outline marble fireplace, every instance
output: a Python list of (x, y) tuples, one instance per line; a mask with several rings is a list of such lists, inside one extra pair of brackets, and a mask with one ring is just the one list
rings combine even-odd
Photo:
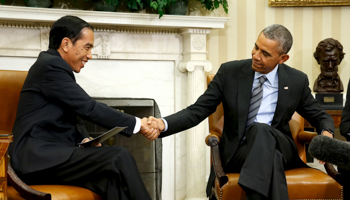
[[(76, 15), (87, 21), (94, 26), (95, 38), (95, 46), (92, 51), (93, 57), (76, 77), (78, 83), (91, 97), (114, 98), (145, 98), (154, 99), (158, 104), (161, 116), (166, 116), (182, 109), (195, 101), (199, 95), (203, 93), (206, 87), (205, 72), (209, 72), (212, 66), (207, 57), (206, 39), (211, 29), (223, 28), (228, 18), (218, 17), (184, 16), (175, 16), (165, 15), (159, 20), (158, 15), (135, 13), (114, 13), (56, 9), (33, 8), (16, 6), (6, 6), (0, 5), (0, 32), (1, 36), (0, 45), (0, 69), (17, 70), (28, 70), (35, 60), (40, 51), (47, 50), (48, 44), (48, 33), (53, 22), (64, 15)], [(204, 140), (208, 132), (206, 119), (196, 127), (175, 135), (162, 139), (162, 172), (161, 199), (165, 200), (200, 199), (206, 199), (205, 190), (206, 183), (210, 168), (209, 148), (205, 145)]]

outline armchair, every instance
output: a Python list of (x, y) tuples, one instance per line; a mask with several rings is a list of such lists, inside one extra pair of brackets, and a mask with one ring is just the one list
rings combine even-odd
[(22, 182), (18, 176), (17, 176), (8, 160), (7, 151), (8, 146), (12, 139), (12, 128), (15, 120), (20, 93), (25, 79), (27, 75), (27, 71), (22, 71), (0, 70), (0, 149), (0, 199), (17, 200), (27, 199), (34, 200), (77, 200), (100, 200), (102, 197), (87, 189), (75, 186), (63, 185), (35, 185), (29, 186)]
[[(291, 199), (295, 200), (299, 199), (318, 200), (324, 199), (333, 200), (338, 200), (343, 199), (343, 187), (330, 176), (320, 170), (312, 168), (297, 168), (285, 171), (286, 175), (289, 197)], [(212, 166), (214, 169), (216, 176), (214, 186), (212, 190), (211, 200), (218, 200), (239, 199), (245, 199), (245, 191), (238, 185), (239, 173), (225, 173), (221, 164), (219, 149), (220, 140), (222, 133), (224, 120), (222, 103), (220, 104), (217, 109), (209, 118), (209, 130), (210, 134), (206, 137), (206, 143), (211, 149), (211, 154)], [(299, 157), (306, 163), (306, 158), (305, 143), (310, 142), (313, 137), (317, 135), (316, 133), (304, 131), (304, 119), (299, 114), (295, 113), (289, 123), (295, 144), (298, 150)], [(213, 79), (214, 75), (208, 75), (207, 80), (207, 84)]]

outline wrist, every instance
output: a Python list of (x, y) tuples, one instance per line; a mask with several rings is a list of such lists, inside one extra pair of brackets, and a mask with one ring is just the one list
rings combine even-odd
[(159, 128), (161, 132), (162, 131), (165, 129), (165, 125), (163, 120), (162, 119), (158, 119), (158, 124), (160, 124)]
[(323, 129), (321, 133), (323, 136), (324, 131), (326, 131), (330, 134), (331, 134), (334, 139), (334, 131), (328, 128), (324, 129)]

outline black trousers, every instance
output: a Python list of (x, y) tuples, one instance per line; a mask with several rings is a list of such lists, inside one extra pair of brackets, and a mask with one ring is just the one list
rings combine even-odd
[(70, 159), (66, 162), (56, 167), (45, 170), (23, 175), (20, 177), (28, 184), (61, 184), (81, 186), (89, 189), (102, 196), (102, 199), (107, 200), (151, 200), (151, 199), (144, 185), (138, 170), (135, 160), (129, 151), (122, 147), (77, 147)]
[(266, 124), (260, 123), (254, 123), (246, 129), (245, 134), (246, 138), (242, 143), (229, 163), (224, 168), (225, 173), (240, 173), (238, 184), (246, 191), (247, 199), (255, 199), (289, 200), (286, 179), (284, 171), (294, 166), (294, 162), (300, 160), (293, 140), (274, 128)]

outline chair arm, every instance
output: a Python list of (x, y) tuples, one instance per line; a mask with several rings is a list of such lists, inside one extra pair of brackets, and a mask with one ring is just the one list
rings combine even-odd
[(316, 132), (302, 131), (300, 131), (297, 137), (299, 141), (303, 143), (310, 142), (311, 142), (312, 138), (313, 138), (318, 135), (317, 134)]
[[(10, 183), (16, 191), (20, 193), (25, 199), (34, 200), (51, 200), (51, 195), (47, 193), (45, 193), (35, 190), (27, 185), (21, 180), (20, 179), (14, 171), (9, 161), (9, 158), (8, 160), (6, 159), (8, 163), (7, 168), (7, 179), (8, 183)], [(9, 143), (13, 141), (13, 137), (12, 133), (4, 130), (0, 130), (0, 144), (5, 144), (6, 151), (0, 151), (0, 156), (1, 158), (6, 156), (7, 159), (7, 148), (9, 144)]]
[(26, 199), (33, 200), (51, 200), (51, 194), (38, 191), (25, 184), (17, 175), (13, 169), (10, 163), (8, 165), (8, 170), (7, 172), (8, 176), (8, 180), (9, 182), (18, 193)]
[(213, 137), (217, 138), (218, 145), (220, 142), (221, 134), (218, 133), (214, 131), (213, 131), (211, 132), (210, 133), (206, 138), (205, 141), (207, 145), (207, 146), (211, 147), (212, 146), (209, 141), (209, 139)]
[(218, 135), (211, 133), (213, 134), (208, 135), (206, 139), (206, 141), (207, 145), (211, 147), (212, 163), (214, 169), (215, 175), (219, 183), (220, 187), (221, 187), (227, 183), (228, 182), (228, 178), (226, 174), (224, 173), (223, 168), (221, 162), (219, 150), (219, 144), (220, 138)]

